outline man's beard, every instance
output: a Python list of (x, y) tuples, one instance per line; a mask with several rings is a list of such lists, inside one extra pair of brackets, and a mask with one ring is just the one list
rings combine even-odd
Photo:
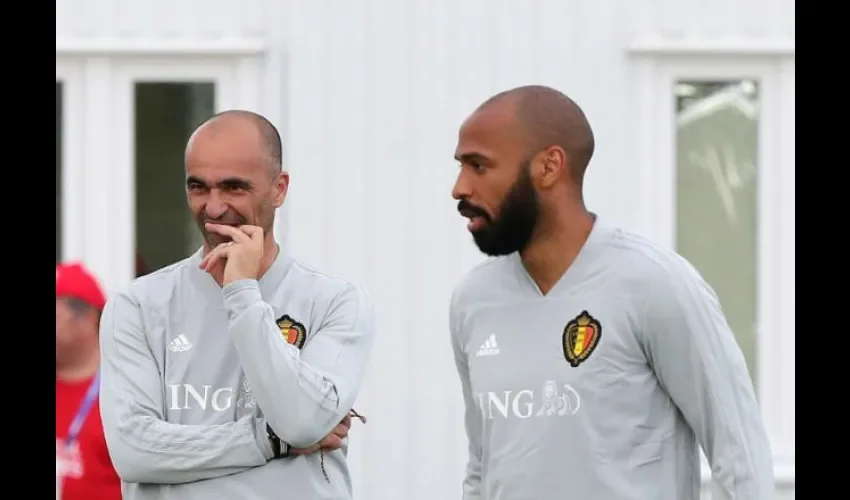
[(489, 256), (499, 256), (508, 255), (526, 248), (530, 241), (538, 222), (540, 210), (539, 199), (530, 178), (530, 160), (521, 169), (517, 179), (498, 210), (498, 217), (492, 219), (484, 210), (469, 204), (463, 199), (459, 204), (458, 209), (468, 209), (483, 217), (486, 223), (482, 228), (472, 233), (474, 242), (481, 252)]
[(227, 212), (220, 217), (216, 219), (209, 218), (204, 212), (196, 215), (195, 220), (204, 239), (210, 248), (214, 248), (221, 244), (233, 240), (228, 236), (206, 230), (205, 224), (209, 223), (225, 225), (236, 227), (246, 224), (247, 220), (242, 216), (233, 212)]
[(208, 223), (227, 225), (234, 227), (239, 227), (246, 224), (255, 225), (263, 229), (264, 236), (270, 234), (273, 228), (275, 208), (270, 200), (255, 208), (256, 212), (256, 221), (250, 221), (242, 215), (230, 210), (226, 212), (216, 219), (209, 218), (203, 211), (195, 216), (195, 221), (198, 226), (203, 238), (210, 248), (214, 248), (223, 243), (230, 242), (232, 239), (228, 236), (206, 230), (205, 224)]

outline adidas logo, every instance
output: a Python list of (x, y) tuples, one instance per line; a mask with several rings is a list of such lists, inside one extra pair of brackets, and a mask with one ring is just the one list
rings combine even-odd
[(487, 339), (481, 346), (476, 353), (476, 357), (486, 356), (490, 356), (499, 354), (500, 350), (496, 341), (495, 335), (491, 334)]
[(184, 334), (180, 334), (171, 341), (168, 346), (169, 350), (173, 352), (184, 352), (190, 350), (192, 347), (191, 341), (190, 343)]

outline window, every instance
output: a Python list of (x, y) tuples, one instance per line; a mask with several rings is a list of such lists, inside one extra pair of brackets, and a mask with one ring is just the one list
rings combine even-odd
[(751, 375), (755, 381), (757, 358), (757, 285), (758, 183), (759, 87), (757, 82), (749, 80), (722, 81), (680, 80), (675, 85), (676, 114), (675, 209), (675, 239), (677, 250), (695, 266), (715, 291), (730, 325), (745, 356)]
[(202, 244), (201, 236), (187, 206), (185, 189), (184, 152), (187, 139), (196, 126), (215, 113), (214, 93), (215, 85), (209, 82), (137, 82), (134, 86), (135, 126), (136, 252), (137, 274), (154, 271), (186, 257)]
[(795, 445), (795, 351), (794, 272), (795, 74), (793, 48), (754, 46), (736, 50), (708, 45), (683, 46), (666, 42), (656, 46), (632, 48), (640, 97), (634, 105), (643, 123), (651, 124), (638, 130), (641, 179), (641, 224), (643, 231), (664, 246), (672, 247), (694, 264), (716, 292), (727, 319), (746, 358), (773, 449), (777, 483), (793, 490)]

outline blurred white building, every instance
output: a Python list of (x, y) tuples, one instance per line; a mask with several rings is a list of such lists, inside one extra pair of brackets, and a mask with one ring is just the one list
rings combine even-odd
[(523, 0), (431, 1), (395, 0), (242, 0), (131, 1), (57, 0), (56, 47), (57, 137), (57, 260), (84, 259), (113, 291), (133, 277), (137, 253), (154, 269), (191, 253), (200, 242), (185, 206), (182, 155), (187, 134), (203, 119), (219, 109), (244, 108), (262, 112), (281, 128), (293, 184), (277, 233), (289, 250), (329, 272), (364, 283), (377, 299), (381, 334), (358, 409), (370, 417), (368, 426), (353, 429), (351, 452), (358, 498), (373, 500), (425, 500), (458, 498), (466, 456), (460, 394), (446, 332), (447, 303), (454, 282), (480, 259), (449, 196), (457, 170), (452, 157), (458, 124), (480, 101), (505, 88), (531, 83), (551, 84), (582, 104), (597, 134), (597, 153), (588, 174), (588, 203), (600, 215), (676, 248), (698, 266), (717, 291), (751, 365), (776, 455), (777, 487), (783, 499), (794, 497), (795, 429), (795, 0)]

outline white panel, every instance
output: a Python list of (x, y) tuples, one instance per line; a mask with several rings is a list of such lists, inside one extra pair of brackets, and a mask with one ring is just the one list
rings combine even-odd
[(215, 39), (233, 37), (250, 37), (263, 36), (266, 24), (264, 14), (273, 0), (244, 0), (237, 2), (229, 0), (183, 0), (176, 2), (165, 0), (56, 0), (56, 24), (57, 38), (73, 39), (77, 38), (88, 39), (106, 38), (184, 40)]
[(132, 75), (122, 66), (120, 61), (113, 61), (114, 73), (111, 83), (112, 91), (112, 127), (106, 136), (111, 147), (107, 148), (111, 154), (112, 167), (116, 179), (112, 187), (112, 232), (111, 237), (115, 243), (110, 246), (113, 255), (113, 259), (121, 263), (121, 268), (114, 271), (110, 291), (114, 291), (135, 277), (136, 234), (135, 137), (135, 96)]
[(61, 248), (63, 261), (81, 260), (84, 255), (85, 222), (84, 203), (87, 186), (85, 179), (84, 127), (80, 125), (85, 123), (85, 106), (86, 92), (82, 60), (65, 58), (61, 60), (57, 59), (56, 68), (56, 80), (62, 82), (63, 101), (62, 120), (62, 143), (61, 214)]
[[(781, 107), (780, 112), (783, 117), (778, 141), (779, 149), (776, 153), (780, 172), (778, 192), (779, 206), (779, 232), (777, 248), (777, 267), (782, 270), (777, 286), (782, 291), (777, 298), (779, 302), (779, 324), (787, 325), (780, 339), (779, 360), (796, 360), (794, 327), (796, 323), (795, 295), (795, 222), (795, 83), (795, 59), (786, 59), (780, 64), (778, 101)], [(793, 411), (786, 411), (780, 431), (785, 447), (778, 452), (792, 463), (795, 456), (795, 379), (795, 362), (784, 365), (782, 372), (784, 379), (775, 382), (782, 385), (783, 389), (780, 393), (783, 408), (789, 408)]]
[(96, 275), (100, 277), (103, 286), (109, 294), (128, 277), (117, 265), (114, 249), (123, 245), (122, 228), (114, 226), (112, 217), (120, 208), (115, 207), (112, 199), (125, 191), (114, 182), (120, 177), (112, 156), (113, 150), (105, 145), (104, 139), (109, 138), (114, 126), (112, 110), (114, 94), (111, 86), (112, 70), (109, 60), (102, 57), (88, 58), (85, 63), (85, 132), (83, 137), (84, 159), (85, 198), (83, 202), (82, 225), (84, 229), (84, 242), (82, 258)]
[(650, 34), (659, 35), (672, 40), (685, 40), (692, 38), (719, 40), (731, 38), (774, 39), (795, 39), (795, 0), (747, 0), (743, 1), (729, 0), (646, 0), (639, 2), (618, 0), (622, 7), (622, 12), (629, 21), (629, 37)]
[[(231, 38), (260, 38), (270, 36), (290, 19), (282, 19), (279, 9), (286, 3), (292, 23), (309, 17), (302, 1), (247, 0), (238, 2), (227, 0), (184, 0), (177, 2), (162, 0), (141, 1), (79, 0), (56, 0), (56, 27), (57, 41), (111, 39), (114, 43), (121, 40), (144, 40), (155, 43), (183, 43), (202, 40), (212, 41)], [(693, 39), (712, 40), (735, 39), (782, 40), (794, 39), (795, 33), (795, 0), (723, 0), (708, 2), (704, 0), (613, 0), (558, 2), (551, 0), (529, 0), (521, 5), (537, 7), (523, 9), (528, 17), (558, 19), (566, 7), (570, 12), (569, 19), (581, 20), (597, 14), (607, 22), (594, 24), (577, 22), (573, 30), (559, 29), (549, 33), (571, 38), (570, 33), (583, 37), (593, 30), (605, 31), (605, 26), (618, 26), (621, 33), (630, 39), (655, 36), (670, 40), (687, 41)], [(499, 30), (502, 36), (491, 39), (498, 45), (520, 48), (534, 39), (531, 26), (518, 27), (509, 17), (501, 17), (509, 23)], [(466, 7), (450, 7), (449, 14), (457, 14), (465, 8), (483, 18), (498, 19), (499, 1), (465, 1)], [(349, 3), (351, 8), (363, 11), (377, 7), (360, 8), (366, 3), (362, 0)], [(473, 24), (469, 34), (482, 32), (480, 24)], [(372, 5), (380, 7), (389, 0), (376, 0)], [(318, 33), (328, 22), (313, 26)], [(339, 6), (327, 7), (332, 14)], [(268, 23), (270, 18), (276, 19), (276, 24)], [(398, 4), (416, 5), (409, 1)], [(321, 21), (326, 21), (334, 16), (327, 16)], [(589, 55), (594, 51), (580, 51)]]
[(242, 57), (235, 63), (235, 67), (232, 72), (234, 80), (234, 100), (232, 106), (236, 109), (242, 109), (261, 113), (263, 109), (263, 61), (262, 57)]

